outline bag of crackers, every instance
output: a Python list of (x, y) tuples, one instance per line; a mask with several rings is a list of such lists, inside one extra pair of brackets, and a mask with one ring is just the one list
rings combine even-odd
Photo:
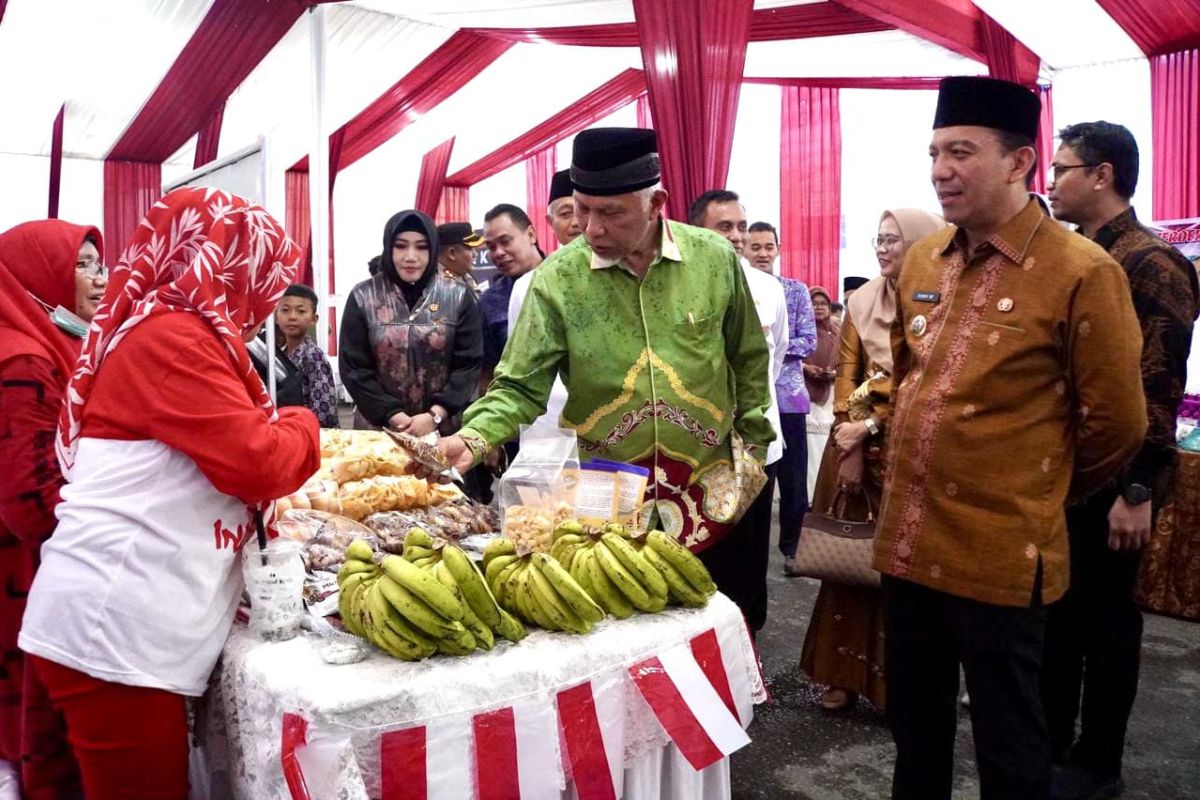
[(574, 431), (542, 425), (521, 427), (519, 452), (500, 481), (497, 493), (503, 535), (517, 543), (519, 552), (525, 549), (538, 552), (547, 552), (552, 542), (554, 529), (560, 524), (575, 517), (575, 502), (579, 469), (577, 437)]

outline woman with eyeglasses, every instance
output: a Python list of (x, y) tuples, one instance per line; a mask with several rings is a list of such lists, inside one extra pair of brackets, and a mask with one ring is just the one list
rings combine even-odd
[[(896, 283), (909, 245), (944, 226), (942, 217), (915, 209), (896, 209), (883, 212), (873, 245), (881, 274), (859, 288), (847, 302), (834, 385), (834, 427), (821, 466), (811, 508), (817, 512), (833, 512), (845, 519), (863, 521), (878, 510), (882, 492), (885, 434), (891, 389), (892, 355), (889, 332), (896, 313)], [(861, 694), (882, 711), (885, 701), (882, 595), (878, 589), (834, 584), (826, 580), (821, 587), (803, 647), (802, 667), (814, 682), (828, 686), (820, 702), (829, 712), (845, 709)]]
[(81, 325), (69, 315), (90, 322), (104, 293), (107, 278), (100, 261), (104, 246), (98, 229), (55, 220), (27, 222), (0, 234), (0, 432), (0, 461), (7, 471), (0, 483), (0, 587), (0, 646), (4, 667), (0, 672), (0, 757), (21, 772), (25, 798), (66, 798), (79, 791), (78, 772), (66, 743), (61, 721), (48, 704), (16, 643), (28, 593), (39, 561), (40, 547), (55, 529), (59, 490), (64, 483), (53, 448), (59, 408), (82, 343)]

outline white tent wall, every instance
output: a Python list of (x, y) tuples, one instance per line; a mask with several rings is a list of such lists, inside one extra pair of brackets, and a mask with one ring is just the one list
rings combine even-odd
[[(36, 156), (0, 154), (0, 183), (11, 190), (0, 193), (0, 232), (24, 221), (45, 219), (47, 214), (50, 161), (49, 156)], [(89, 159), (63, 158), (60, 187), (59, 218), (76, 224), (95, 225), (103, 230), (103, 162)], [(119, 250), (125, 243), (108, 242), (109, 253)]]

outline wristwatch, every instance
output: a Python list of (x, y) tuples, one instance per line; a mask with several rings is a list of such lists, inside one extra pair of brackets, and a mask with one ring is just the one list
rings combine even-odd
[(1135, 483), (1129, 483), (1123, 488), (1122, 495), (1126, 502), (1130, 505), (1140, 505), (1148, 502), (1151, 498), (1151, 492), (1149, 488), (1141, 484)]
[(439, 415), (436, 411), (430, 409), (429, 413), (436, 427), (440, 427), (443, 421), (443, 417)]
[(877, 435), (880, 431), (878, 424), (873, 417), (868, 417), (863, 421), (865, 426), (871, 435)]

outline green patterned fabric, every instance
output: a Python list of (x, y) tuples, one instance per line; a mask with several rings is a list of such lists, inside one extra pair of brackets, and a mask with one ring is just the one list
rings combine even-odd
[(551, 255), (537, 271), (489, 391), (465, 412), (463, 434), (491, 447), (516, 437), (520, 425), (531, 423), (543, 412), (555, 375), (561, 374), (569, 395), (560, 424), (578, 432), (581, 459), (597, 457), (649, 466), (654, 477), (647, 493), (647, 511), (656, 510), (663, 527), (699, 550), (727, 531), (737, 507), (731, 451), (731, 432), (736, 432), (760, 462), (774, 434), (767, 419), (769, 360), (764, 334), (735, 253), (725, 239), (707, 230), (672, 222), (664, 224), (661, 254), (641, 281), (623, 266), (600, 266), (583, 236)]

